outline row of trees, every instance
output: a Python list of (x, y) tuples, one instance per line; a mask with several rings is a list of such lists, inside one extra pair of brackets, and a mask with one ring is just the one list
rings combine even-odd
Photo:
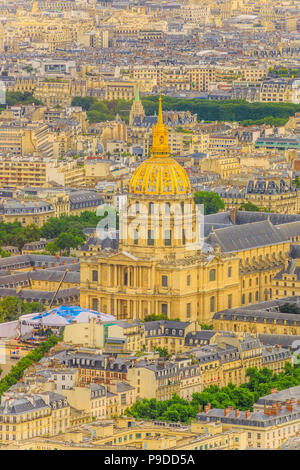
[[(278, 126), (284, 125), (291, 116), (300, 111), (300, 105), (289, 103), (259, 103), (261, 102), (250, 103), (244, 100), (223, 100), (219, 101), (198, 99), (199, 98), (188, 99), (163, 96), (162, 100), (164, 110), (183, 111), (188, 111), (196, 113), (199, 121), (237, 121), (246, 126), (257, 124), (268, 124)], [(75, 106), (80, 106), (87, 111), (87, 115), (90, 123), (94, 123), (109, 120), (113, 120), (117, 113), (128, 124), (129, 112), (133, 101), (118, 100), (110, 101), (100, 101), (93, 97), (74, 97), (71, 104)], [(145, 110), (146, 115), (152, 115), (157, 113), (158, 103), (158, 95), (144, 96), (141, 100)]]
[[(240, 122), (249, 121), (257, 121), (262, 119), (279, 118), (287, 120), (292, 115), (300, 111), (300, 106), (292, 103), (262, 103), (258, 102), (252, 103), (242, 100), (230, 100), (216, 101), (210, 100), (174, 98), (175, 97), (164, 96), (162, 99), (164, 110), (189, 111), (193, 113), (197, 113), (198, 120), (213, 121), (236, 121)], [(141, 99), (146, 113), (147, 114), (153, 114), (157, 112), (158, 100), (158, 96), (148, 96)]]
[(44, 311), (45, 308), (44, 305), (39, 302), (25, 302), (18, 298), (13, 296), (5, 296), (0, 302), (0, 323), (8, 321), (12, 321), (17, 319), (21, 315), (29, 313), (32, 313)]
[(132, 103), (132, 101), (120, 100), (105, 101), (100, 101), (93, 97), (74, 97), (72, 101), (72, 106), (80, 106), (87, 112), (87, 116), (90, 123), (95, 123), (110, 120), (114, 120), (116, 115), (119, 114), (122, 119), (127, 123), (129, 122), (129, 114)]
[(32, 364), (41, 360), (46, 353), (55, 345), (57, 344), (60, 339), (52, 335), (44, 342), (39, 346), (31, 351), (24, 357), (18, 361), (16, 365), (12, 367), (10, 371), (4, 378), (0, 380), (0, 397), (12, 386), (18, 382), (23, 376), (26, 369)]
[(30, 93), (28, 92), (20, 93), (22, 92), (13, 92), (9, 91), (7, 92), (6, 93), (6, 104), (0, 104), (0, 109), (5, 109), (6, 105), (11, 106), (17, 105), (19, 104), (23, 105), (32, 104), (39, 105), (43, 104)]
[(246, 374), (249, 381), (237, 387), (231, 383), (227, 386), (222, 388), (213, 385), (207, 388), (202, 393), (193, 393), (191, 401), (184, 400), (177, 395), (173, 395), (172, 399), (164, 401), (157, 401), (155, 398), (139, 400), (130, 408), (126, 409), (125, 414), (140, 419), (156, 420), (187, 423), (194, 419), (199, 411), (203, 410), (204, 406), (210, 403), (212, 408), (225, 408), (229, 406), (243, 410), (253, 410), (253, 404), (257, 401), (259, 397), (269, 394), (272, 388), (276, 388), (282, 390), (293, 386), (300, 385), (300, 365), (293, 366), (287, 363), (285, 367), (285, 371), (278, 374), (273, 373), (270, 369), (266, 368), (259, 370), (256, 368), (249, 368)]
[(32, 241), (36, 241), (40, 239), (41, 235), (41, 230), (37, 226), (32, 224), (25, 227), (24, 228), (20, 222), (6, 223), (2, 221), (0, 223), (0, 245), (9, 245), (16, 246), (20, 249), (27, 243)]
[(56, 241), (56, 245), (50, 245), (49, 250), (50, 253), (64, 250), (68, 251), (70, 248), (79, 246), (84, 241), (85, 237), (83, 230), (88, 227), (96, 227), (98, 223), (103, 217), (97, 216), (95, 212), (85, 211), (79, 216), (75, 215), (65, 216), (58, 218), (51, 218), (40, 228), (33, 224), (23, 227), (20, 222), (6, 223), (0, 221), (0, 245), (8, 245), (17, 246), (20, 250), (28, 242), (38, 241), (42, 237), (48, 239), (60, 238)]

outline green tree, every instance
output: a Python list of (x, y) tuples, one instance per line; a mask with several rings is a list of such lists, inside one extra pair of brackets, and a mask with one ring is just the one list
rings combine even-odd
[(203, 204), (204, 206), (204, 213), (205, 215), (209, 214), (216, 213), (225, 208), (225, 204), (223, 200), (221, 199), (219, 195), (213, 192), (199, 191), (194, 194), (194, 200), (196, 204)]
[(0, 322), (11, 321), (16, 320), (19, 316), (23, 314), (44, 311), (44, 305), (38, 302), (25, 302), (17, 297), (9, 296), (5, 296), (0, 302)]
[(168, 349), (166, 347), (162, 348), (157, 346), (156, 351), (159, 352), (159, 357), (168, 359), (170, 356), (169, 352), (168, 354)]
[(46, 245), (45, 250), (51, 254), (49, 255), (56, 255), (58, 253), (59, 249), (59, 248), (55, 242), (50, 242)]
[(250, 201), (246, 202), (248, 203), (242, 203), (240, 207), (239, 206), (239, 210), (243, 210), (251, 212), (258, 212), (265, 211), (254, 204)]

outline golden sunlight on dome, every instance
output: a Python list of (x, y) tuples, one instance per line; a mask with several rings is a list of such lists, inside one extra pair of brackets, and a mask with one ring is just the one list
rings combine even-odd
[(159, 97), (159, 110), (157, 123), (153, 128), (153, 143), (151, 149), (151, 157), (144, 161), (135, 171), (131, 179), (129, 187), (129, 192), (136, 194), (155, 195), (181, 195), (191, 192), (190, 182), (187, 174), (182, 166), (169, 156), (168, 135), (168, 131), (163, 122), (161, 96)]

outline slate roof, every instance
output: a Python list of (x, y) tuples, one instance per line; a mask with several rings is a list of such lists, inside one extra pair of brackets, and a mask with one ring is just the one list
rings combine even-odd
[[(253, 322), (255, 317), (257, 323), (273, 324), (275, 319), (278, 324), (284, 324), (284, 320), (287, 323), (285, 324), (294, 326), (294, 322), (298, 327), (300, 324), (300, 315), (298, 314), (283, 313), (276, 311), (256, 310), (256, 311), (237, 309), (234, 309), (226, 311), (218, 312), (214, 314), (213, 319), (221, 319), (234, 321), (238, 321)], [(266, 320), (266, 322), (263, 321)]]
[(278, 416), (264, 414), (264, 410), (251, 412), (248, 418), (246, 418), (246, 411), (240, 411), (238, 417), (235, 416), (235, 410), (229, 410), (228, 416), (224, 416), (224, 409), (215, 408), (208, 411), (199, 413), (196, 417), (196, 421), (207, 422), (220, 421), (227, 424), (243, 425), (244, 428), (249, 426), (258, 428), (265, 427), (274, 426), (291, 421), (294, 422), (300, 418), (300, 405), (294, 405), (293, 413), (289, 411), (283, 406), (281, 410), (277, 410)]
[(239, 225), (246, 224), (250, 223), (269, 219), (272, 224), (275, 225), (283, 224), (298, 221), (300, 221), (300, 214), (288, 214), (266, 213), (261, 212), (241, 211), (236, 211), (236, 224)]
[[(31, 280), (45, 281), (54, 282), (60, 282), (64, 274), (63, 270), (55, 271), (57, 270), (52, 270), (48, 269), (50, 270), (39, 270), (28, 273)], [(79, 284), (80, 282), (80, 272), (76, 271), (74, 272), (67, 272), (64, 278), (64, 283), (68, 283)]]
[(300, 336), (292, 335), (288, 335), (266, 334), (259, 334), (258, 336), (260, 341), (264, 344), (262, 345), (268, 345), (273, 346), (280, 345), (285, 348), (289, 348), (293, 349), (292, 346), (295, 341), (299, 341), (299, 345), (300, 343)]
[[(35, 290), (27, 289), (29, 290), (22, 289), (17, 293), (15, 289), (0, 288), (0, 298), (7, 296), (11, 296), (18, 297), (23, 300), (32, 301), (38, 301), (42, 303), (46, 301), (52, 300), (54, 292), (45, 291), (41, 290)], [(56, 297), (56, 302), (62, 302), (66, 301), (70, 297), (79, 297), (79, 289), (72, 287), (73, 288), (63, 289), (59, 291)]]
[(230, 213), (228, 212), (220, 212), (220, 213), (205, 215), (204, 218), (204, 236), (206, 237), (211, 233), (212, 229), (217, 229), (222, 228), (233, 225), (233, 223), (230, 217)]
[(185, 337), (185, 346), (189, 346), (198, 344), (203, 345), (210, 344), (211, 339), (214, 337), (217, 332), (213, 330), (202, 330), (200, 331), (192, 332), (188, 333)]
[(300, 236), (300, 220), (298, 221), (293, 222), (277, 225), (276, 227), (285, 238), (286, 236), (286, 239), (290, 239), (293, 237), (295, 237)]
[(32, 397), (33, 404), (28, 397), (18, 397), (6, 400), (0, 407), (0, 414), (21, 414), (32, 411), (44, 408), (50, 408), (43, 399), (36, 395)]
[(300, 386), (295, 386), (287, 389), (282, 390), (272, 394), (269, 394), (258, 399), (257, 404), (262, 405), (270, 405), (275, 402), (281, 401), (282, 402), (286, 400), (286, 399), (290, 399), (294, 398), (296, 400), (294, 401), (300, 400)]
[(237, 226), (236, 225), (216, 230), (209, 235), (206, 241), (213, 246), (219, 245), (223, 252), (234, 252), (262, 246), (272, 245), (285, 242), (288, 239), (276, 229), (269, 220), (263, 220), (265, 221), (251, 223)]

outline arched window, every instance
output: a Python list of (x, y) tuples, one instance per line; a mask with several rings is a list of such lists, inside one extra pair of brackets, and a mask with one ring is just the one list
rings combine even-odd
[(211, 269), (209, 273), (209, 281), (215, 281), (216, 279), (216, 271), (215, 269)]

